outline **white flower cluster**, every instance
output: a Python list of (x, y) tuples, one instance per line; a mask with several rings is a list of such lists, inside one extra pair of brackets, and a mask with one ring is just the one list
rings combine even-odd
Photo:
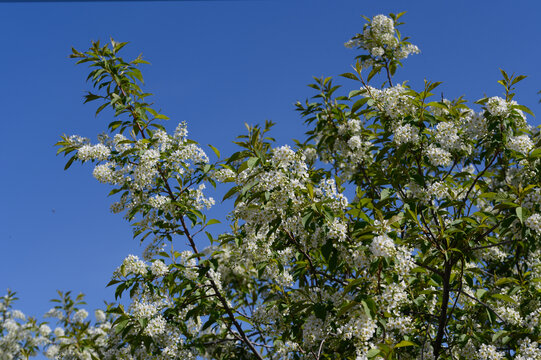
[(537, 213), (536, 213), (527, 218), (525, 222), (525, 223), (527, 227), (528, 227), (533, 230), (539, 235), (541, 235), (541, 215)]
[(82, 323), (88, 316), (89, 315), (87, 311), (85, 309), (81, 309), (77, 311), (76, 312), (73, 317), (73, 320), (78, 323)]
[(533, 149), (534, 145), (534, 144), (528, 135), (519, 135), (521, 136), (516, 136), (508, 138), (507, 145), (508, 149), (515, 151), (524, 155), (528, 155), (529, 152)]
[(379, 257), (384, 257), (388, 258), (394, 255), (396, 250), (394, 242), (389, 236), (385, 235), (381, 235), (373, 238), (372, 242), (370, 246), (370, 250), (374, 256)]
[(515, 357), (515, 360), (537, 360), (541, 359), (541, 350), (537, 342), (532, 342), (528, 337), (520, 341), (520, 347)]
[(335, 239), (339, 241), (345, 241), (347, 234), (347, 225), (341, 219), (337, 218), (335, 218), (329, 227), (329, 237)]
[[(390, 18), (384, 15), (375, 15), (368, 24), (365, 25), (363, 33), (356, 36), (352, 39), (346, 42), (345, 46), (350, 48), (357, 47), (367, 50), (376, 60), (382, 57), (386, 54), (397, 59), (402, 59), (406, 58), (411, 54), (416, 54), (420, 52), (417, 46), (410, 44), (401, 44), (397, 36), (394, 21)], [(365, 63), (368, 67), (373, 64), (373, 60)]]
[(147, 335), (152, 337), (156, 337), (162, 334), (166, 331), (166, 321), (163, 317), (162, 315), (158, 315), (150, 320), (147, 325), (144, 332)]
[(120, 185), (124, 182), (124, 177), (120, 171), (116, 171), (116, 164), (113, 162), (108, 162), (104, 164), (100, 164), (95, 167), (93, 171), (93, 175), (99, 182), (104, 183), (115, 185)]
[(116, 151), (120, 153), (121, 153), (128, 150), (132, 148), (131, 141), (121, 134), (116, 134), (113, 138), (113, 146)]
[(506, 118), (513, 113), (518, 115), (517, 119), (517, 126), (521, 128), (529, 128), (529, 127), (526, 121), (526, 118), (522, 110), (517, 109), (512, 107), (519, 104), (514, 100), (509, 101), (509, 102), (502, 98), (498, 97), (492, 97), (487, 100), (486, 107), (487, 111), (493, 116), (498, 116)]
[(467, 111), (465, 117), (461, 119), (461, 126), (466, 136), (473, 140), (482, 138), (487, 135), (488, 131), (487, 126), (487, 121), (484, 117), (482, 112), (476, 113), (472, 111)]
[(430, 201), (430, 199), (433, 194), (429, 193), (428, 190), (417, 184), (413, 182), (412, 182), (407, 185), (408, 191), (408, 197), (410, 197), (414, 199), (416, 199), (425, 204), (428, 204)]
[(128, 255), (124, 260), (120, 268), (121, 269), (117, 269), (116, 273), (124, 275), (131, 274), (142, 275), (142, 276), (146, 275), (148, 271), (147, 266), (144, 261), (140, 260), (137, 255)]
[(520, 325), (523, 321), (519, 311), (516, 309), (512, 307), (508, 306), (501, 306), (495, 309), (495, 310), (503, 320), (510, 324), (515, 325)]
[(437, 167), (441, 166), (446, 167), (450, 166), (452, 163), (452, 159), (451, 154), (447, 151), (434, 145), (435, 144), (430, 144), (426, 150), (426, 154), (429, 160), (432, 165)]
[(202, 191), (206, 188), (205, 184), (200, 184), (198, 188), (196, 189), (190, 189), (189, 193), (190, 193), (194, 207), (199, 210), (202, 210), (203, 208), (210, 209), (215, 203), (214, 199), (211, 197), (206, 197)]
[(433, 183), (428, 186), (427, 193), (437, 199), (443, 199), (449, 196), (449, 190), (448, 186), (445, 182), (439, 181)]
[(24, 354), (34, 347), (46, 345), (50, 342), (47, 336), (47, 325), (42, 325), (38, 328), (31, 322), (26, 322), (26, 316), (18, 310), (8, 310), (10, 306), (10, 300), (6, 295), (0, 299), (0, 359), (19, 359), (28, 358)]
[(500, 97), (492, 97), (488, 99), (487, 104), (486, 106), (489, 113), (494, 116), (501, 116), (506, 117), (509, 113), (509, 108), (508, 104), (506, 100)]
[(503, 352), (498, 352), (496, 346), (492, 345), (490, 345), (482, 344), (478, 350), (478, 355), (477, 355), (479, 360), (500, 360), (504, 359), (505, 355)]
[(406, 335), (411, 331), (413, 324), (413, 320), (411, 316), (398, 316), (396, 317), (392, 317), (388, 319), (387, 320), (387, 326), (386, 326), (388, 330), (397, 330), (401, 336)]
[(167, 266), (163, 261), (159, 260), (155, 260), (152, 264), (150, 268), (151, 272), (154, 276), (162, 276), (168, 273), (169, 270)]
[(413, 250), (404, 246), (397, 246), (396, 251), (394, 258), (394, 267), (397, 273), (403, 278), (407, 276), (413, 268), (417, 267), (416, 266), (412, 256)]
[(385, 289), (383, 290), (382, 294), (378, 296), (380, 304), (387, 312), (395, 315), (396, 316), (402, 316), (400, 309), (403, 304), (407, 303), (408, 299), (407, 287), (405, 282), (401, 281), (400, 283), (393, 283), (385, 285)]
[(95, 316), (96, 322), (101, 323), (105, 322), (106, 320), (106, 315), (104, 311), (99, 309), (96, 309), (94, 315), (95, 313)]
[[(369, 86), (365, 88), (364, 96), (373, 98), (377, 105), (384, 113), (387, 116), (393, 120), (400, 120), (409, 115), (413, 115), (416, 110), (412, 96), (406, 93), (407, 89), (399, 84), (398, 85), (380, 90)], [(400, 126), (400, 122), (391, 123), (392, 127)]]
[(319, 343), (325, 336), (327, 332), (325, 324), (322, 320), (318, 318), (311, 314), (306, 320), (303, 326), (303, 339), (306, 346), (310, 347), (314, 345)]
[(78, 149), (77, 156), (80, 160), (85, 161), (93, 160), (104, 161), (108, 159), (111, 153), (109, 148), (103, 144), (100, 143), (95, 145), (89, 145), (87, 144), (83, 145)]
[(401, 125), (395, 128), (393, 132), (393, 141), (398, 145), (402, 145), (408, 143), (418, 143), (419, 137), (418, 130), (413, 128), (410, 124), (404, 124), (406, 125)]
[(281, 147), (275, 148), (273, 150), (273, 155), (271, 160), (274, 165), (279, 168), (283, 168), (284, 169), (289, 167), (295, 160), (295, 152), (288, 146), (290, 145), (286, 145)]
[(354, 338), (361, 341), (365, 343), (369, 341), (373, 337), (375, 332), (377, 328), (377, 325), (375, 321), (369, 317), (363, 312), (359, 311), (345, 324), (336, 330), (342, 337), (348, 340)]
[(160, 210), (166, 210), (171, 202), (171, 199), (167, 196), (161, 195), (157, 195), (148, 199), (148, 204), (153, 208)]
[(435, 139), (440, 145), (444, 149), (448, 151), (457, 150), (461, 148), (462, 146), (458, 133), (458, 130), (454, 124), (450, 122), (440, 122), (437, 126), (437, 130), (435, 135)]
[(214, 173), (214, 179), (215, 179), (219, 182), (226, 182), (227, 180), (235, 177), (235, 173), (231, 169), (225, 168), (219, 170)]
[(338, 161), (338, 165), (341, 169), (346, 179), (357, 172), (359, 165), (372, 163), (373, 159), (371, 148), (373, 144), (362, 136), (361, 125), (360, 121), (356, 119), (350, 119), (343, 123), (338, 125), (337, 128), (339, 136), (336, 140), (332, 149), (326, 149), (322, 150), (321, 157), (324, 162), (334, 161)]

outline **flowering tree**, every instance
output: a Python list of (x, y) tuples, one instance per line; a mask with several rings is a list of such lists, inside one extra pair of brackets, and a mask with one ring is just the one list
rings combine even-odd
[[(277, 147), (268, 133), (273, 123), (252, 127), (236, 141), (239, 151), (225, 159), (212, 163), (199, 145), (189, 138), (184, 122), (170, 135), (158, 121), (166, 118), (145, 101), (148, 94), (142, 91), (141, 57), (127, 63), (117, 55), (125, 43), (95, 44), (86, 52), (73, 50), (72, 57), (91, 66), (90, 78), (96, 91), (86, 94), (86, 101), (101, 101), (98, 111), (110, 106), (116, 117), (97, 144), (78, 136), (63, 136), (57, 152), (71, 155), (66, 168), (76, 161), (96, 163), (93, 173), (98, 181), (112, 185), (116, 200), (111, 211), (121, 213), (133, 224), (135, 237), (148, 242), (143, 260), (130, 254), (113, 275), (116, 297), (128, 296), (129, 306), (113, 305), (95, 315), (98, 322), (92, 326), (78, 300), (61, 293), (58, 305), (47, 314), (62, 322), (55, 331), (35, 325), (48, 356), (57, 359), (445, 359), (541, 359), (541, 237), (541, 156), (539, 131), (528, 125), (524, 114), (531, 111), (514, 101), (513, 86), (525, 76), (510, 76), (502, 71), (504, 96), (479, 99), (471, 109), (464, 100), (431, 99), (437, 83), (426, 82), (420, 91), (393, 82), (393, 75), (403, 59), (420, 51), (398, 32), (400, 14), (367, 19), (363, 32), (354, 36), (345, 46), (362, 50), (352, 72), (341, 75), (356, 82), (353, 91), (341, 96), (330, 78), (316, 79), (314, 100), (296, 104), (308, 126), (306, 142)], [(205, 186), (215, 186), (230, 185), (224, 199), (233, 198), (235, 206), (229, 217), (230, 231), (215, 237), (206, 228), (218, 222), (204, 214), (215, 202), (204, 194)], [(176, 251), (179, 240), (188, 243), (190, 250)], [(382, 88), (369, 85), (372, 80), (385, 79)], [(11, 334), (13, 330), (4, 324), (0, 332)]]

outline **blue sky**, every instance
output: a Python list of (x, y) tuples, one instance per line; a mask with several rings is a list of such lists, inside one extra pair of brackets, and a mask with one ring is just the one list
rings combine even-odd
[[(8, 288), (18, 292), (21, 299), (16, 307), (30, 315), (41, 315), (51, 307), (48, 300), (55, 296), (57, 289), (86, 293), (90, 311), (113, 299), (113, 289), (104, 288), (112, 272), (128, 253), (140, 254), (143, 249), (132, 237), (130, 226), (118, 215), (109, 212), (108, 188), (91, 178), (92, 167), (76, 165), (64, 172), (65, 158), (55, 156), (54, 144), (64, 132), (95, 138), (111, 120), (110, 113), (94, 117), (95, 105), (82, 105), (82, 95), (91, 88), (85, 83), (87, 68), (68, 59), (71, 46), (84, 51), (93, 39), (129, 41), (124, 54), (127, 58), (142, 53), (152, 65), (143, 67), (147, 91), (154, 93), (155, 105), (172, 119), (165, 125), (171, 130), (181, 121), (187, 121), (191, 137), (203, 144), (212, 144), (228, 155), (235, 149), (231, 141), (244, 131), (244, 123), (262, 123), (266, 118), (277, 123), (273, 133), (280, 146), (302, 136), (305, 128), (293, 105), (296, 100), (302, 100), (314, 94), (307, 86), (314, 76), (336, 76), (349, 70), (356, 52), (343, 47), (343, 43), (362, 28), (361, 14), (371, 16), (382, 13), (407, 11), (402, 29), (421, 50), (421, 54), (408, 59), (395, 78), (418, 88), (425, 79), (444, 82), (440, 89), (448, 99), (463, 95), (472, 102), (482, 97), (501, 95), (499, 68), (529, 76), (519, 86), (516, 99), (537, 113), (541, 108), (538, 102), (541, 83), (538, 15), (541, 11), (541, 3), (534, 1), (515, 2), (512, 7), (505, 1), (380, 1), (263, 0), (255, 1), (48, 3), (0, 3), (0, 36), (2, 43), (0, 96), (2, 107), (2, 140), (0, 144), (0, 160), (3, 174), (0, 178), (0, 294)], [(213, 211), (216, 216), (223, 216), (228, 209), (228, 204)], [(348, 91), (358, 85), (343, 79)], [(530, 123), (540, 125), (534, 117)]]

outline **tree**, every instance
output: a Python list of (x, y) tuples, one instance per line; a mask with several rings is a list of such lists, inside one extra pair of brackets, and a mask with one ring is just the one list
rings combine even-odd
[[(341, 88), (330, 78), (315, 79), (316, 96), (296, 106), (309, 128), (305, 142), (274, 148), (270, 121), (263, 126), (247, 126), (248, 133), (237, 138), (238, 152), (213, 164), (200, 146), (187, 137), (186, 124), (180, 124), (174, 134), (168, 134), (159, 121), (167, 118), (151, 108), (141, 87), (143, 78), (137, 65), (146, 62), (140, 57), (128, 63), (117, 55), (126, 43), (94, 44), (87, 52), (73, 51), (72, 57), (91, 66), (89, 77), (96, 91), (87, 93), (85, 102), (101, 101), (97, 113), (110, 106), (116, 118), (96, 145), (79, 136), (63, 136), (57, 153), (71, 154), (66, 169), (75, 161), (96, 163), (93, 174), (101, 182), (114, 186), (110, 194), (119, 199), (112, 207), (133, 224), (135, 237), (148, 243), (144, 261), (130, 254), (121, 264), (109, 285), (116, 287), (116, 297), (129, 296), (129, 306), (111, 304), (95, 326), (84, 320), (87, 314), (69, 294), (60, 293), (59, 305), (49, 314), (62, 320), (62, 332), (43, 331), (50, 358), (145, 359), (346, 359), (541, 359), (541, 285), (540, 132), (528, 125), (524, 114), (532, 111), (514, 101), (513, 87), (525, 77), (503, 74), (504, 97), (483, 98), (475, 102), (476, 111), (463, 99), (432, 99), (439, 82), (427, 82), (420, 92), (392, 80), (403, 59), (419, 50), (398, 32), (401, 14), (368, 18), (363, 31), (345, 45), (362, 50), (351, 73), (341, 75), (357, 84), (347, 95), (336, 95)], [(229, 216), (230, 231), (214, 237), (206, 229), (219, 221), (207, 218), (204, 211), (215, 203), (203, 193), (206, 185), (215, 186), (230, 185), (223, 199), (234, 198), (234, 209)], [(183, 238), (192, 250), (180, 252), (174, 246)], [(382, 88), (371, 87), (370, 80), (385, 79)], [(210, 147), (219, 159), (219, 150)]]

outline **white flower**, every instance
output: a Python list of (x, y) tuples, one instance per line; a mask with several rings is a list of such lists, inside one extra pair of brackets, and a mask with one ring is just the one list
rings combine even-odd
[(525, 221), (525, 225), (536, 232), (537, 234), (541, 235), (541, 215), (537, 213), (536, 213), (532, 215)]
[(371, 49), (371, 54), (375, 57), (382, 56), (384, 53), (384, 49), (381, 47), (375, 47)]
[(426, 151), (426, 154), (429, 159), (429, 162), (434, 166), (442, 166), (446, 167), (451, 165), (452, 161), (451, 154), (447, 151), (443, 149), (439, 148), (433, 144), (431, 144)]
[(95, 310), (95, 317), (97, 322), (100, 323), (105, 322), (106, 318), (105, 312), (101, 310), (97, 309), (99, 310)]
[(444, 182), (433, 182), (428, 188), (428, 194), (435, 197), (436, 199), (440, 199), (444, 198), (448, 196), (448, 187), (446, 183)]
[(55, 345), (50, 345), (47, 349), (45, 353), (45, 356), (50, 359), (56, 359), (59, 352), (59, 347)]
[(507, 116), (509, 113), (508, 104), (505, 99), (504, 99), (500, 97), (492, 97), (488, 99), (487, 104), (487, 109), (491, 115), (496, 116)]
[(381, 236), (374, 237), (370, 246), (370, 250), (374, 256), (390, 257), (394, 255), (395, 251), (395, 246), (394, 242), (391, 238), (386, 235), (379, 235)]
[(76, 323), (82, 322), (88, 317), (88, 313), (86, 310), (82, 309), (80, 309), (74, 314), (73, 319)]
[(128, 150), (131, 148), (131, 143), (130, 145), (129, 141), (124, 135), (120, 134), (116, 134), (113, 139), (113, 144), (116, 151), (121, 152)]
[(317, 152), (315, 148), (310, 147), (303, 150), (307, 162), (311, 163), (315, 161), (317, 158)]
[(482, 138), (488, 134), (487, 126), (487, 120), (483, 116), (483, 112), (477, 113), (472, 111), (468, 111), (465, 117), (461, 122), (462, 128), (467, 136), (474, 140)]
[(16, 319), (19, 319), (25, 321), (26, 319), (26, 317), (24, 313), (19, 310), (14, 310), (11, 312), (11, 316)]
[(151, 273), (155, 276), (162, 276), (168, 273), (168, 267), (161, 260), (157, 260), (153, 262), (151, 266)]
[(394, 137), (393, 138), (394, 142), (398, 145), (409, 143), (416, 143), (419, 138), (418, 131), (409, 124), (404, 124), (406, 125), (401, 125), (396, 128), (393, 133)]
[(45, 324), (42, 324), (39, 328), (39, 333), (43, 336), (48, 336), (51, 332), (51, 330), (49, 326)]
[(273, 149), (273, 153), (272, 162), (279, 167), (285, 168), (289, 166), (290, 163), (294, 161), (295, 153), (288, 145), (286, 145), (281, 147), (275, 148)]
[(455, 149), (459, 149), (461, 147), (460, 140), (458, 135), (458, 131), (454, 124), (450, 122), (442, 122), (437, 125), (437, 130), (435, 135), (435, 139), (440, 145), (444, 150), (450, 151)]
[(478, 355), (480, 360), (499, 360), (504, 358), (504, 354), (502, 352), (498, 352), (497, 349), (494, 345), (490, 345), (482, 344), (478, 351)]
[(79, 148), (77, 155), (79, 159), (84, 161), (91, 160), (96, 160), (103, 161), (108, 159), (110, 155), (110, 149), (106, 146), (102, 144), (98, 144), (94, 145), (84, 145)]
[(134, 255), (127, 255), (129, 256), (124, 259), (122, 266), (125, 274), (133, 273), (134, 274), (143, 275), (143, 276), (147, 274), (147, 265), (136, 256)]
[(155, 337), (164, 333), (165, 331), (166, 326), (166, 322), (164, 318), (160, 315), (159, 315), (148, 322), (147, 326), (144, 331), (146, 335), (153, 337)]
[(170, 198), (166, 196), (160, 195), (156, 195), (156, 196), (149, 198), (148, 203), (150, 206), (156, 209), (164, 210), (166, 207), (170, 202)]
[(217, 170), (214, 174), (214, 179), (215, 179), (220, 182), (224, 182), (231, 178), (235, 178), (235, 172), (228, 168), (222, 168), (224, 169)]
[(511, 137), (508, 139), (507, 146), (509, 149), (515, 151), (524, 155), (527, 155), (534, 146), (534, 144), (528, 135), (520, 135), (522, 136), (517, 136)]
[(64, 336), (65, 334), (64, 329), (59, 327), (56, 327), (54, 331), (55, 336), (60, 337)]
[(157, 312), (158, 310), (155, 304), (150, 303), (140, 302), (136, 300), (132, 303), (131, 307), (132, 311), (132, 314), (136, 319), (147, 318), (154, 316)]

